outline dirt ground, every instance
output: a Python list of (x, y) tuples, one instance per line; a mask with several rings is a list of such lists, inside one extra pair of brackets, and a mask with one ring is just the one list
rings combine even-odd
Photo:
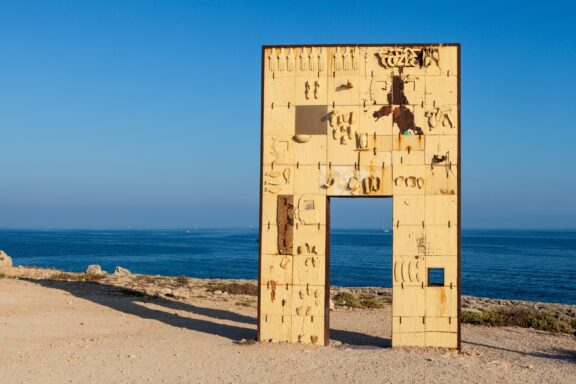
[(238, 343), (241, 339), (252, 340), (256, 334), (256, 307), (247, 305), (244, 299), (230, 295), (180, 300), (134, 294), (95, 282), (38, 280), (32, 281), (2, 278), (0, 282), (0, 383), (285, 383), (309, 382), (321, 383), (576, 383), (576, 336), (517, 328), (497, 328), (463, 325), (463, 352), (427, 349), (390, 348), (390, 306), (377, 310), (336, 308), (331, 317), (331, 346), (323, 347), (260, 343)]

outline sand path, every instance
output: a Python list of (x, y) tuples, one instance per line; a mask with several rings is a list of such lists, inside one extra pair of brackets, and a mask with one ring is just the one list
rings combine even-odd
[(463, 325), (463, 354), (440, 350), (390, 349), (390, 307), (383, 310), (352, 310), (338, 309), (332, 313), (332, 339), (336, 341), (329, 347), (310, 347), (280, 344), (239, 344), (234, 342), (243, 338), (252, 339), (255, 335), (255, 308), (239, 306), (236, 296), (204, 299), (197, 298), (182, 302), (123, 293), (117, 289), (91, 282), (35, 281), (0, 279), (0, 383), (281, 383), (286, 382), (341, 383), (576, 383), (576, 336), (556, 335), (521, 328), (492, 328)]

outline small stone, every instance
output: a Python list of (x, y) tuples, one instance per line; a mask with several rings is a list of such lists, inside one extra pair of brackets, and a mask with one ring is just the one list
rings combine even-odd
[(7, 269), (13, 267), (13, 265), (12, 258), (5, 253), (4, 251), (0, 250), (0, 270), (3, 269)]
[(127, 276), (131, 275), (131, 272), (127, 269), (123, 268), (119, 266), (118, 265), (115, 269), (114, 275), (119, 276)]
[(167, 296), (171, 296), (173, 293), (172, 289), (168, 288), (162, 288), (159, 290), (159, 294)]
[(93, 264), (88, 266), (85, 273), (89, 275), (95, 275), (99, 276), (107, 274), (106, 273), (106, 272), (102, 270), (101, 266), (97, 264)]
[(335, 308), (335, 305), (332, 299), (331, 298), (329, 304), (329, 308), (332, 312)]
[(216, 295), (221, 295), (222, 293), (222, 291), (220, 290), (215, 290), (213, 293)]
[(177, 288), (173, 290), (171, 294), (176, 298), (181, 298), (185, 299), (190, 297), (190, 295), (187, 289), (185, 288)]

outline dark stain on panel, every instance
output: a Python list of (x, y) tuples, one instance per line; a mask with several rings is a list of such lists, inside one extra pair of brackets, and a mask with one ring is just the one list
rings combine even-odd
[(293, 251), (293, 238), (294, 216), (294, 195), (279, 195), (277, 198), (277, 221), (278, 235), (277, 239), (278, 253), (281, 255), (291, 255)]

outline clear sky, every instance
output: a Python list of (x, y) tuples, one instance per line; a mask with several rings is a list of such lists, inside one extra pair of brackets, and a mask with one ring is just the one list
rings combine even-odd
[[(576, 228), (576, 29), (574, 25), (576, 7), (567, 2), (467, 2), (305, 1), (263, 2), (175, 1), (52, 1), (0, 1), (0, 227), (173, 227), (258, 225), (258, 208), (260, 101), (260, 56), (262, 44), (457, 42), (462, 43), (462, 144), (463, 228)], [(333, 199), (333, 226), (379, 227), (390, 220), (390, 200)]]

